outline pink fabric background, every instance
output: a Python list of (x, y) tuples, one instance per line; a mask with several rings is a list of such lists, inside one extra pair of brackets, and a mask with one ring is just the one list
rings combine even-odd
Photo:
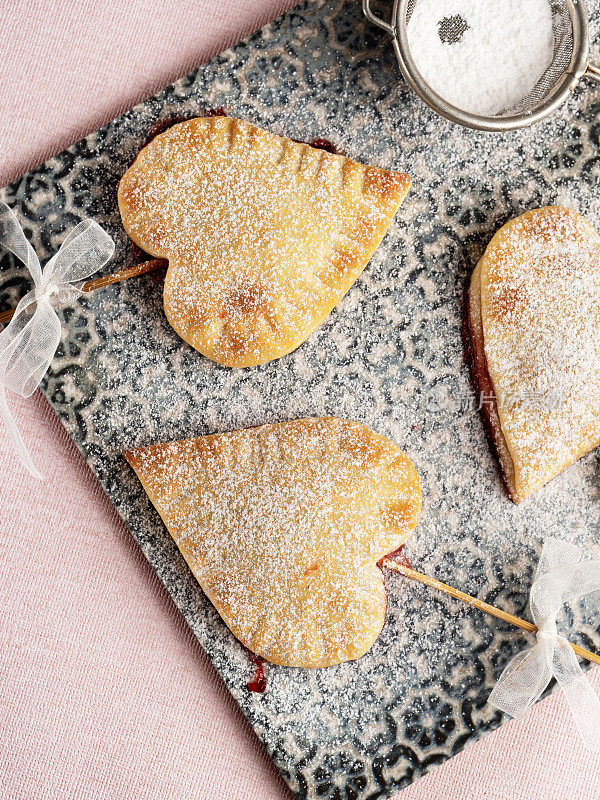
[[(286, 787), (165, 592), (44, 399), (38, 394), (26, 401), (10, 398), (47, 483), (38, 485), (20, 467), (0, 432), (0, 800), (125, 799), (272, 800), (289, 797)], [(289, 0), (0, 0), (0, 186), (8, 182), (293, 5)], [(540, 704), (525, 720), (508, 724), (402, 792), (402, 800), (451, 797), (461, 800), (599, 799), (600, 757), (582, 753), (562, 697), (557, 694)], [(593, 682), (600, 690), (600, 670), (593, 671)]]

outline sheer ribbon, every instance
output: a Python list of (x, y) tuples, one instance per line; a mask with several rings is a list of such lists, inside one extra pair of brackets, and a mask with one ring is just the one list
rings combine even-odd
[(16, 217), (9, 207), (0, 200), (0, 248), (12, 253), (27, 266), (35, 287), (21, 299), (10, 323), (0, 333), (0, 412), (11, 441), (21, 461), (31, 474), (38, 478), (42, 477), (35, 466), (9, 409), (6, 396), (6, 388), (24, 397), (30, 396), (40, 383), (50, 364), (60, 342), (61, 330), (60, 321), (52, 306), (52, 302), (62, 302), (82, 292), (71, 283), (87, 278), (110, 259), (114, 251), (114, 243), (108, 234), (96, 223), (90, 220), (81, 221), (69, 234), (56, 254), (48, 261), (43, 270)]
[(577, 728), (586, 747), (595, 751), (600, 750), (600, 700), (582, 670), (572, 648), (564, 637), (558, 634), (556, 622), (557, 616), (564, 603), (600, 589), (600, 561), (594, 560), (581, 561), (582, 552), (577, 546), (550, 537), (545, 542), (530, 594), (530, 607), (533, 620), (538, 629), (536, 644), (519, 653), (509, 662), (488, 700), (492, 705), (514, 717), (522, 716), (538, 699), (554, 676), (564, 692)]

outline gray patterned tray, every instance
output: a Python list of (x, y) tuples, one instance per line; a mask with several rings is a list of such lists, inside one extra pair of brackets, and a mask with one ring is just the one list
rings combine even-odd
[[(521, 615), (543, 536), (556, 534), (590, 546), (597, 540), (599, 462), (592, 453), (518, 509), (506, 497), (478, 415), (461, 336), (464, 285), (485, 244), (501, 223), (528, 208), (555, 202), (577, 206), (593, 224), (600, 225), (600, 91), (582, 86), (555, 116), (532, 129), (505, 135), (475, 133), (445, 123), (420, 102), (400, 79), (389, 41), (363, 20), (358, 3), (345, 0), (316, 1), (301, 6), (4, 189), (1, 195), (16, 211), (42, 260), (56, 250), (65, 232), (84, 216), (96, 219), (116, 238), (117, 254), (106, 272), (132, 262), (131, 248), (119, 224), (116, 200), (117, 183), (159, 117), (194, 115), (219, 106), (269, 129), (306, 141), (325, 136), (352, 158), (409, 172), (415, 185), (381, 247), (362, 277), (318, 332), (293, 354), (261, 368), (236, 372), (207, 361), (180, 340), (163, 317), (160, 284), (147, 276), (89, 295), (61, 312), (66, 334), (42, 388), (290, 785), (300, 798), (380, 798), (406, 785), (503, 721), (485, 701), (505, 662), (526, 642), (509, 627), (394, 575), (387, 578), (390, 601), (387, 625), (372, 651), (359, 661), (316, 672), (269, 667), (265, 694), (250, 693), (246, 687), (254, 672), (247, 653), (232, 637), (198, 587), (121, 453), (123, 448), (306, 415), (331, 413), (367, 423), (402, 446), (418, 466), (425, 492), (423, 518), (406, 552), (418, 568)], [(600, 648), (600, 629), (585, 602), (565, 615), (564, 627), (587, 647)], [(5, 255), (0, 262), (0, 308), (11, 306), (30, 284), (21, 267)], [(600, 13), (593, 13), (592, 34), (598, 33)]]

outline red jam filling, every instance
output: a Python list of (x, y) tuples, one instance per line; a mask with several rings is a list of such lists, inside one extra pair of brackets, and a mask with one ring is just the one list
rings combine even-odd
[(383, 569), (383, 562), (386, 558), (397, 562), (398, 563), (411, 569), (414, 569), (413, 565), (403, 552), (404, 544), (401, 547), (386, 556), (377, 563), (380, 569)]
[(324, 138), (318, 138), (310, 142), (310, 147), (311, 146), (317, 149), (321, 149), (332, 154), (337, 155), (341, 154), (340, 150), (330, 141)]
[(254, 677), (247, 685), (248, 690), (252, 692), (261, 694), (265, 692), (267, 683), (265, 668), (265, 660), (261, 657), (250, 653), (252, 662), (254, 664), (255, 670)]

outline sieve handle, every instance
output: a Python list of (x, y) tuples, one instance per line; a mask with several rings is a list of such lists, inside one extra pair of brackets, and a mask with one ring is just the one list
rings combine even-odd
[(374, 14), (370, 6), (370, 0), (363, 0), (362, 6), (364, 15), (369, 21), (378, 26), (384, 30), (393, 37), (394, 35), (394, 30), (391, 24), (386, 22)]
[(592, 63), (588, 63), (586, 70), (584, 73), (584, 77), (592, 80), (595, 82), (600, 83), (600, 68)]

